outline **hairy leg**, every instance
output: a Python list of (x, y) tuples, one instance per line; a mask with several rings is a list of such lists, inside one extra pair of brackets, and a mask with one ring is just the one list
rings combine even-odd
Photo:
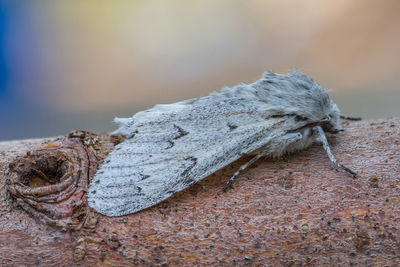
[(231, 188), (233, 183), (240, 173), (263, 156), (273, 155), (274, 152), (279, 148), (278, 154), (282, 154), (285, 150), (286, 147), (295, 142), (301, 139), (302, 139), (303, 135), (300, 133), (289, 133), (276, 139), (274, 139), (273, 143), (267, 145), (267, 149), (263, 151), (262, 151), (251, 159), (251, 160), (244, 164), (237, 170), (226, 184), (223, 189), (225, 192), (230, 186)]
[(321, 126), (315, 126), (314, 128), (313, 126), (313, 131), (316, 135), (316, 140), (322, 143), (324, 149), (328, 155), (329, 158), (334, 165), (340, 168), (341, 168), (352, 175), (354, 178), (356, 175), (356, 173), (351, 170), (337, 161), (333, 154), (331, 150), (324, 131), (323, 130)]

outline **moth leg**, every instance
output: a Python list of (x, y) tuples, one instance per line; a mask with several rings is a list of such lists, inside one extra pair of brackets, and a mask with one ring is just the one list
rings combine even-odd
[[(274, 152), (278, 154), (274, 155), (278, 157), (281, 155), (285, 153), (287, 147), (291, 144), (302, 139), (303, 135), (300, 133), (289, 133), (285, 135), (284, 135), (279, 138), (278, 138), (273, 141), (267, 146), (266, 145), (265, 150), (262, 151), (254, 157), (249, 161), (241, 166), (233, 175), (224, 187), (222, 190), (226, 192), (227, 189), (232, 186), (233, 183), (240, 173), (252, 164), (259, 159), (264, 156), (272, 155), (275, 153)], [(280, 150), (277, 151), (277, 147), (280, 147)]]
[(348, 120), (352, 120), (357, 121), (363, 119), (360, 117), (352, 117), (342, 114), (340, 114), (340, 118), (343, 119)]
[(223, 189), (224, 193), (232, 185), (234, 181), (240, 173), (252, 164), (263, 156), (263, 154), (258, 154), (249, 161), (241, 166), (233, 175), (230, 179), (226, 184)]
[(316, 135), (316, 140), (322, 143), (323, 147), (332, 163), (336, 166), (343, 169), (344, 170), (349, 173), (354, 177), (358, 175), (347, 167), (338, 162), (334, 156), (331, 150), (325, 134), (321, 126), (315, 126), (314, 128), (313, 126), (313, 131)]

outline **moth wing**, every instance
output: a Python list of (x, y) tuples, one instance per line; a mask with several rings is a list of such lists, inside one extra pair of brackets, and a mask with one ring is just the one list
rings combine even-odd
[(265, 114), (255, 100), (244, 104), (242, 98), (230, 98), (222, 100), (217, 96), (212, 95), (195, 100), (189, 100), (167, 105), (158, 105), (151, 109), (140, 112), (128, 119), (123, 119), (119, 131), (128, 136), (126, 140), (117, 146), (109, 155), (91, 183), (89, 191), (89, 205), (100, 213), (110, 216), (118, 216), (136, 212), (156, 204), (220, 169), (244, 155), (249, 153), (265, 145), (275, 136), (281, 135), (279, 125), (285, 122), (283, 117), (265, 119)]

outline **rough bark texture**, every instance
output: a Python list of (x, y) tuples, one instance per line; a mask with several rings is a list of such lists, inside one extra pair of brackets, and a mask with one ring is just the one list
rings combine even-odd
[[(315, 145), (309, 149), (277, 160), (262, 160), (243, 173), (234, 185), (234, 189), (222, 192), (223, 186), (236, 169), (249, 158), (244, 158), (228, 166), (168, 200), (141, 212), (121, 217), (108, 217), (99, 215), (87, 208), (85, 193), (96, 167), (111, 149), (115, 141), (109, 137), (75, 133), (64, 139), (26, 140), (0, 143), (0, 266), (92, 266), (96, 265), (115, 266), (144, 265), (215, 265), (224, 266), (241, 265), (312, 266), (317, 265), (400, 266), (400, 119), (387, 120), (354, 122), (344, 125), (346, 130), (330, 138), (330, 143), (338, 160), (358, 173), (358, 177), (354, 179), (344, 172), (333, 168), (321, 146)], [(79, 176), (74, 178), (75, 190), (64, 193), (65, 185), (60, 185), (78, 172)], [(42, 157), (48, 155), (59, 155), (58, 160), (42, 161)], [(76, 142), (85, 149), (75, 149)], [(23, 158), (15, 158), (26, 155), (27, 151), (33, 151)]]

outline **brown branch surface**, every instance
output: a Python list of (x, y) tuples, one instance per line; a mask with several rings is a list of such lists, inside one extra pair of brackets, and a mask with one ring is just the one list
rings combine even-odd
[[(244, 158), (228, 166), (186, 190), (153, 207), (135, 214), (121, 217), (108, 217), (100, 215), (75, 218), (75, 228), (69, 228), (64, 216), (58, 225), (56, 215), (47, 211), (52, 208), (51, 203), (42, 204), (43, 196), (24, 201), (32, 191), (26, 190), (26, 186), (42, 186), (33, 183), (33, 178), (27, 182), (26, 177), (39, 173), (42, 178), (47, 174), (43, 171), (24, 172), (24, 180), (9, 169), (9, 165), (15, 158), (44, 145), (47, 150), (61, 144), (53, 139), (27, 140), (0, 143), (0, 266), (92, 266), (96, 265), (113, 266), (146, 265), (216, 265), (223, 266), (242, 265), (311, 266), (316, 265), (395, 266), (400, 264), (400, 118), (383, 120), (345, 123), (345, 131), (329, 138), (334, 153), (339, 161), (358, 173), (358, 177), (354, 179), (344, 172), (333, 168), (321, 146), (315, 145), (304, 151), (276, 160), (261, 160), (242, 174), (232, 189), (224, 193), (222, 188), (234, 171), (249, 158)], [(100, 165), (106, 151), (104, 144), (93, 151)], [(28, 212), (21, 203), (31, 203), (36, 200), (33, 212)], [(63, 204), (60, 214), (69, 214), (67, 205)], [(84, 168), (96, 165), (89, 159)], [(85, 179), (90, 182), (92, 170), (86, 174)], [(80, 162), (79, 155), (75, 153), (75, 162)], [(10, 187), (15, 181), (19, 181), (16, 187)], [(35, 217), (35, 212), (47, 213)], [(19, 166), (31, 166), (21, 162)], [(16, 191), (9, 188), (24, 188)], [(36, 155), (30, 154), (30, 161)]]

